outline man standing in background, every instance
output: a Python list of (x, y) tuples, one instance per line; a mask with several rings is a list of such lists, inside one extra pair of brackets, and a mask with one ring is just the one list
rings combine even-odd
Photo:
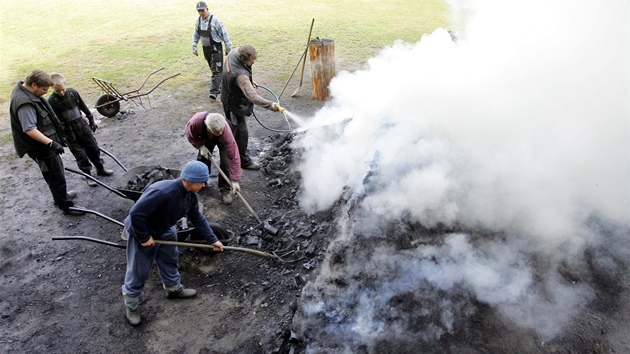
[(207, 61), (212, 73), (212, 85), (209, 97), (214, 101), (221, 92), (221, 76), (223, 64), (223, 47), (222, 43), (225, 43), (225, 52), (226, 56), (230, 52), (232, 45), (226, 30), (220, 19), (215, 16), (210, 14), (206, 2), (200, 1), (196, 6), (199, 16), (196, 21), (192, 36), (192, 53), (197, 56), (198, 54), (197, 45), (200, 39), (202, 43), (204, 57)]

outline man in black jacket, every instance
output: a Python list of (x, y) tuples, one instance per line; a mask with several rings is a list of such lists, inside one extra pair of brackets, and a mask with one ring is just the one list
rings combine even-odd
[[(53, 91), (48, 100), (56, 115), (62, 124), (63, 131), (69, 147), (76, 160), (79, 169), (90, 176), (93, 163), (99, 176), (108, 176), (113, 174), (113, 170), (105, 169), (100, 154), (100, 150), (97, 142), (93, 135), (98, 127), (95, 122), (92, 114), (87, 106), (79, 94), (75, 89), (66, 87), (65, 79), (61, 74), (55, 73), (51, 75)], [(91, 186), (97, 186), (97, 183), (88, 178), (87, 183)], [(83, 118), (81, 112), (85, 113), (87, 121)]]
[(81, 215), (85, 213), (69, 210), (69, 208), (74, 206), (72, 199), (77, 193), (67, 191), (63, 162), (60, 155), (64, 153), (63, 143), (64, 139), (61, 130), (61, 125), (47, 101), (43, 97), (48, 91), (52, 85), (52, 80), (48, 74), (40, 70), (35, 70), (16, 86), (11, 94), (10, 111), (11, 126), (15, 149), (20, 158), (27, 154), (36, 162), (52, 194), (55, 204), (62, 210), (65, 215)]
[(232, 50), (228, 55), (222, 74), (222, 85), (223, 91), (221, 98), (226, 118), (229, 123), (238, 146), (241, 160), (241, 167), (244, 169), (256, 170), (261, 167), (252, 160), (247, 151), (248, 143), (248, 131), (246, 117), (252, 115), (254, 104), (274, 111), (278, 111), (278, 106), (274, 102), (267, 100), (259, 95), (256, 90), (257, 84), (254, 82), (252, 74), (252, 66), (257, 58), (257, 53), (254, 47), (250, 45), (244, 45), (236, 50)]

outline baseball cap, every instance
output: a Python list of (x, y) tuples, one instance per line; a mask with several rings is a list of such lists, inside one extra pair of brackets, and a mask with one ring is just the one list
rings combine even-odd
[(201, 1), (197, 3), (196, 8), (198, 10), (202, 10), (207, 8), (207, 4), (205, 2)]

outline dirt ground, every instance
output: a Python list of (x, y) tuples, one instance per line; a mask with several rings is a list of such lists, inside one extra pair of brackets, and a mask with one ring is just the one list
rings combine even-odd
[[(29, 158), (17, 158), (11, 141), (0, 147), (2, 163), (0, 186), (2, 190), (2, 220), (0, 273), (2, 281), (0, 352), (92, 353), (116, 352), (139, 353), (267, 353), (278, 351), (289, 335), (289, 327), (303, 283), (308, 272), (301, 264), (319, 256), (313, 252), (308, 259), (288, 264), (246, 253), (228, 252), (217, 255), (207, 255), (193, 248), (181, 248), (180, 269), (183, 284), (198, 290), (197, 299), (167, 301), (155, 268), (141, 296), (142, 326), (133, 329), (126, 322), (120, 287), (124, 278), (125, 254), (123, 249), (81, 240), (52, 240), (52, 236), (85, 236), (122, 244), (118, 225), (92, 214), (79, 217), (64, 216), (52, 203), (50, 193), (37, 168)], [(196, 150), (189, 145), (183, 133), (185, 123), (195, 112), (209, 110), (223, 113), (219, 102), (210, 102), (205, 91), (194, 98), (189, 86), (172, 87), (172, 95), (159, 90), (150, 96), (152, 108), (146, 110), (123, 102), (120, 109), (134, 113), (109, 119), (96, 114), (100, 128), (95, 135), (101, 147), (115, 156), (127, 169), (148, 164), (180, 169), (185, 162), (196, 158)], [(306, 217), (289, 200), (296, 187), (285, 177), (282, 183), (274, 183), (285, 171), (245, 171), (241, 183), (243, 196), (260, 218), (279, 230), (276, 235), (266, 232), (238, 198), (231, 206), (222, 205), (216, 186), (217, 173), (213, 171), (208, 188), (199, 193), (209, 220), (220, 224), (232, 234), (230, 245), (270, 251), (294, 247), (289, 244), (292, 233), (322, 231), (317, 216)], [(94, 210), (122, 222), (133, 204), (132, 200), (121, 197), (102, 187), (88, 187), (81, 176), (67, 172), (68, 188), (77, 191), (75, 206)], [(273, 137), (282, 139), (286, 133), (268, 131), (250, 118), (250, 152), (264, 162), (264, 151), (273, 146)], [(298, 114), (311, 114), (323, 103), (310, 98), (310, 87), (307, 82), (297, 97), (286, 99), (288, 108)], [(289, 128), (281, 114), (256, 108), (257, 117), (272, 129), (285, 130)], [(115, 170), (114, 176), (99, 178), (107, 185), (125, 172), (110, 157), (102, 155), (107, 167)], [(7, 103), (2, 111), (3, 133), (10, 133)], [(72, 155), (69, 151), (62, 156), (66, 167), (77, 168)], [(287, 98), (294, 88), (290, 87), (285, 94)]]
[[(58, 353), (304, 353), (306, 345), (293, 335), (292, 321), (299, 306), (303, 287), (316, 276), (332, 233), (334, 211), (306, 216), (297, 206), (295, 199), (298, 181), (291, 168), (292, 158), (287, 141), (290, 134), (265, 130), (254, 119), (250, 119), (250, 154), (257, 155), (265, 168), (259, 171), (245, 171), (241, 185), (243, 195), (260, 218), (279, 231), (275, 235), (264, 230), (239, 199), (229, 206), (222, 205), (216, 186), (217, 173), (213, 171), (209, 188), (199, 193), (208, 220), (218, 223), (231, 232), (230, 245), (268, 251), (287, 251), (285, 259), (298, 261), (285, 263), (249, 254), (227, 251), (218, 255), (208, 255), (192, 248), (181, 248), (180, 267), (182, 283), (199, 291), (197, 298), (190, 300), (166, 300), (155, 267), (141, 297), (142, 325), (134, 329), (126, 323), (120, 287), (124, 278), (125, 254), (123, 249), (80, 240), (52, 240), (53, 236), (86, 236), (121, 244), (119, 226), (93, 214), (77, 217), (64, 216), (52, 203), (50, 194), (38, 170), (31, 160), (17, 158), (11, 141), (0, 146), (2, 206), (0, 210), (3, 230), (0, 234), (1, 315), (0, 352)], [(446, 336), (434, 347), (393, 346), (381, 345), (382, 353), (423, 352), (455, 352), (481, 353), (524, 352), (618, 353), (630, 351), (627, 319), (630, 312), (627, 271), (623, 270), (621, 279), (601, 278), (596, 298), (581, 318), (576, 319), (566, 334), (549, 343), (538, 343), (534, 334), (488, 323), (493, 312), (479, 304), (479, 313), (453, 335)], [(145, 165), (156, 165), (178, 169), (187, 161), (196, 158), (196, 150), (189, 145), (183, 133), (185, 123), (197, 110), (223, 112), (218, 102), (210, 103), (205, 92), (194, 96), (190, 87), (173, 85), (169, 94), (159, 90), (151, 97), (152, 108), (146, 110), (124, 102), (122, 108), (132, 112), (123, 119), (102, 117), (96, 137), (102, 148), (112, 153), (128, 168)], [(79, 175), (67, 173), (68, 188), (78, 191), (75, 205), (96, 211), (122, 221), (134, 203), (101, 187), (89, 187)], [(289, 86), (282, 103), (293, 113), (307, 117), (324, 104), (310, 97), (310, 83), (306, 81), (299, 96), (288, 98), (293, 88)], [(257, 109), (258, 118), (274, 129), (288, 129), (282, 115)], [(107, 167), (116, 170), (114, 176), (101, 178), (106, 183), (113, 181), (124, 172), (111, 158), (103, 156)], [(8, 103), (2, 110), (2, 134), (8, 131)], [(77, 168), (69, 151), (62, 157), (66, 166)], [(313, 352), (340, 352), (335, 350), (313, 348)], [(284, 83), (272, 83), (271, 87), (281, 88)], [(358, 347), (355, 352), (369, 352)]]

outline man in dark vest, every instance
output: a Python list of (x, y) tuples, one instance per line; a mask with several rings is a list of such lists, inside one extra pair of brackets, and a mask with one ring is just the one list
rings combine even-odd
[(224, 91), (221, 98), (225, 114), (234, 135), (239, 150), (241, 161), (241, 167), (244, 169), (256, 170), (261, 167), (252, 160), (247, 151), (248, 143), (248, 131), (246, 117), (252, 115), (254, 104), (274, 111), (278, 111), (278, 107), (275, 103), (264, 98), (259, 95), (256, 90), (257, 84), (254, 82), (252, 74), (252, 66), (257, 58), (257, 53), (254, 47), (250, 45), (244, 45), (234, 50), (229, 53), (222, 74), (222, 86)]
[(230, 52), (232, 44), (225, 28), (220, 19), (215, 16), (210, 14), (206, 3), (202, 1), (196, 5), (199, 16), (196, 21), (192, 36), (192, 52), (196, 57), (198, 53), (197, 45), (200, 39), (202, 43), (204, 57), (207, 61), (212, 73), (212, 85), (209, 97), (214, 101), (220, 93), (221, 89), (221, 76), (223, 64), (223, 49), (222, 43), (225, 43), (225, 51), (226, 55)]
[(75, 205), (72, 200), (76, 193), (67, 191), (63, 162), (60, 155), (64, 153), (63, 145), (65, 141), (61, 129), (61, 125), (49, 103), (44, 97), (52, 85), (52, 79), (46, 72), (35, 70), (16, 86), (11, 94), (10, 111), (11, 126), (15, 149), (20, 158), (27, 154), (36, 162), (52, 194), (55, 204), (62, 210), (65, 215), (83, 215), (83, 212), (68, 210)]

